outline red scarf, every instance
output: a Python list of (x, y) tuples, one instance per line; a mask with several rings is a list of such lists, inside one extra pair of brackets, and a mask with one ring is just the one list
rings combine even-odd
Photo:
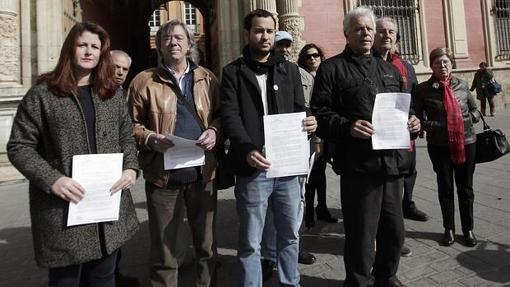
[[(390, 59), (393, 66), (396, 67), (400, 74), (403, 80), (403, 90), (407, 92), (408, 86), (408, 71), (402, 59), (396, 54), (390, 54)], [(411, 139), (411, 146), (410, 144), (409, 152), (414, 152), (415, 150), (415, 141)]]
[(451, 75), (448, 79), (439, 81), (443, 87), (443, 103), (446, 114), (448, 137), (448, 141), (451, 159), (455, 165), (462, 164), (466, 161), (465, 152), (465, 135), (463, 118), (460, 106), (455, 97), (451, 85)]
[(403, 80), (403, 90), (407, 92), (408, 80), (408, 72), (406, 67), (405, 64), (401, 58), (399, 58), (397, 54), (390, 54), (390, 58), (391, 62), (398, 70)]

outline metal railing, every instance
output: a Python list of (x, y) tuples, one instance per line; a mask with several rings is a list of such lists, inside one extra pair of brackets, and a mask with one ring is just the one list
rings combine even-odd
[(495, 25), (497, 44), (497, 49), (496, 60), (510, 60), (510, 0), (495, 0), (494, 5), (492, 11), (495, 16)]

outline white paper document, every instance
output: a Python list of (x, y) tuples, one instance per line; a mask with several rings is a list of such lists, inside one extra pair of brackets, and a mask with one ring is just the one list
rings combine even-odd
[(269, 178), (289, 176), (300, 175), (307, 175), (309, 168), (309, 164), (310, 146), (307, 137), (307, 133), (304, 129), (303, 125), (303, 121), (306, 117), (306, 113), (302, 112), (300, 113), (295, 113), (271, 115), (264, 116), (265, 153), (266, 157), (270, 162), (271, 166), (266, 175)]
[(376, 95), (372, 118), (372, 122), (374, 133), (372, 136), (372, 145), (374, 150), (393, 149), (410, 149), (410, 136), (407, 124), (408, 123), (411, 95), (407, 93), (380, 93)]
[(72, 178), (83, 186), (86, 192), (83, 198), (77, 204), (70, 202), (68, 215), (67, 226), (118, 220), (121, 195), (121, 191), (111, 194), (110, 189), (122, 176), (123, 158), (123, 153), (116, 153), (114, 154), (97, 154), (77, 155), (73, 156), (72, 169)]
[(197, 145), (197, 141), (193, 140), (187, 139), (173, 135), (169, 135), (166, 137), (173, 142), (174, 146), (168, 149), (164, 154), (164, 169), (167, 170), (204, 165), (205, 161), (205, 152), (201, 147)]

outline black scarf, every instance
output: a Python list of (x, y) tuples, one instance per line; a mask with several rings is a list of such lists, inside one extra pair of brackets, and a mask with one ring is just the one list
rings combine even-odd
[(282, 55), (271, 52), (270, 56), (266, 62), (259, 62), (252, 59), (250, 52), (248, 44), (243, 50), (243, 59), (249, 69), (253, 71), (257, 75), (261, 75), (266, 74), (268, 75), (266, 84), (267, 92), (268, 114), (278, 114), (278, 110), (275, 96), (275, 92), (273, 88), (274, 80), (274, 66), (283, 62), (287, 60)]

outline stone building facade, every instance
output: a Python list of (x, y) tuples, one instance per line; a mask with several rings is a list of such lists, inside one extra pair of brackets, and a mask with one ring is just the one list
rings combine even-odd
[[(509, 103), (510, 69), (510, 0), (446, 0), (436, 1), (414, 0), (399, 1), (387, 0), (238, 0), (187, 0), (201, 12), (203, 43), (206, 56), (204, 64), (219, 75), (223, 66), (240, 55), (244, 42), (242, 19), (250, 11), (256, 8), (263, 8), (273, 13), (278, 20), (279, 29), (288, 31), (295, 39), (293, 50), (295, 58), (304, 43), (316, 43), (324, 49), (328, 57), (343, 51), (345, 44), (341, 23), (345, 12), (361, 4), (368, 5), (380, 12), (388, 11), (403, 18), (405, 31), (412, 41), (408, 43), (411, 51), (406, 55), (414, 65), (420, 80), (425, 80), (431, 75), (427, 55), (432, 49), (442, 46), (450, 47), (455, 55), (455, 74), (470, 82), (479, 62), (486, 60), (505, 90), (496, 99), (499, 109)], [(61, 45), (66, 34), (76, 21), (89, 20), (102, 25), (112, 36), (112, 48), (125, 50), (133, 57), (133, 64), (129, 79), (140, 71), (155, 64), (154, 52), (150, 44), (151, 31), (148, 23), (150, 16), (167, 0), (39, 0), (35, 1), (17, 0), (0, 0), (0, 169), (5, 159), (5, 148), (18, 102), (34, 82), (38, 75), (53, 68), (58, 60)]]

